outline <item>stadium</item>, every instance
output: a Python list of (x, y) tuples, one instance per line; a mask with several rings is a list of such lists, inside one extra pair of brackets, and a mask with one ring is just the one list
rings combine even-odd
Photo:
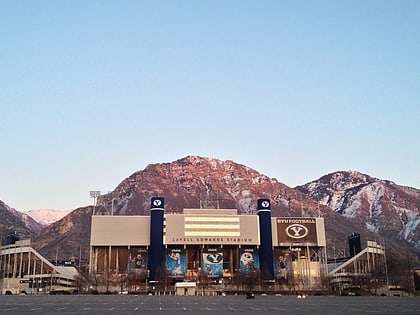
[(92, 215), (89, 274), (93, 289), (100, 292), (117, 290), (123, 292), (166, 291), (184, 295), (201, 294), (215, 294), (223, 292), (264, 291), (268, 292), (320, 290), (326, 273), (326, 243), (323, 217), (271, 217), (270, 199), (258, 199), (257, 204), (257, 215), (239, 215), (237, 209), (184, 209), (182, 213), (165, 213), (165, 200), (161, 197), (151, 197), (150, 216), (126, 216)]
[(237, 209), (202, 208), (196, 209), (185, 208), (181, 213), (165, 213), (165, 198), (153, 196), (150, 201), (150, 215), (111, 215), (101, 212), (93, 213), (91, 223), (88, 271), (86, 275), (81, 268), (73, 263), (63, 264), (48, 260), (32, 248), (30, 240), (20, 240), (14, 235), (10, 235), (6, 245), (0, 246), (0, 286), (2, 294), (29, 294), (69, 292), (199, 295), (210, 295), (251, 293), (255, 292), (271, 294), (277, 293), (298, 294), (334, 291), (338, 294), (348, 293), (355, 289), (380, 293), (388, 284), (384, 246), (373, 241), (366, 241), (367, 246), (362, 246), (360, 234), (354, 233), (349, 237), (350, 257), (327, 259), (326, 240), (324, 221), (323, 217), (272, 217), (270, 199), (257, 199), (257, 214), (239, 214)]
[(8, 295), (23, 294), (41, 294), (68, 293), (73, 292), (77, 289), (80, 278), (77, 268), (69, 261), (58, 264), (58, 261), (49, 261), (31, 246), (31, 240), (20, 240), (13, 234), (11, 234), (5, 245), (0, 246), (0, 293)]

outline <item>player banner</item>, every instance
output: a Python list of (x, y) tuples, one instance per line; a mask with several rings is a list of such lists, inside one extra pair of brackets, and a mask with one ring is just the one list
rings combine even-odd
[(176, 277), (184, 277), (186, 273), (186, 256), (185, 249), (183, 248), (167, 248), (166, 253), (166, 268), (169, 276)]
[(292, 269), (292, 256), (289, 249), (275, 249), (273, 255), (274, 253), (274, 263), (275, 277), (278, 279), (282, 279), (287, 280), (290, 275), (291, 275)]
[(257, 248), (249, 247), (241, 247), (240, 250), (240, 269), (242, 273), (249, 273), (256, 270), (260, 268), (259, 256), (259, 252)]
[(127, 269), (129, 274), (138, 273), (136, 274), (146, 275), (147, 273), (147, 255), (148, 253), (146, 248), (132, 247), (134, 248), (130, 248), (129, 255), (128, 264)]
[(203, 257), (202, 266), (203, 273), (209, 277), (222, 277), (223, 275), (223, 254), (221, 250), (217, 247), (209, 247), (204, 249), (203, 253)]

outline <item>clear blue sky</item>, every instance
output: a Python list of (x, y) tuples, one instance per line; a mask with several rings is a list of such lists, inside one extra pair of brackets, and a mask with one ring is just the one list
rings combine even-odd
[(89, 190), (111, 191), (125, 178), (149, 164), (174, 161), (188, 155), (195, 155), (234, 160), (293, 187), (311, 181), (336, 170), (356, 170), (378, 178), (392, 180), (398, 184), (420, 188), (420, 1), (216, 1), (109, 1), (41, 1), (4, 1), (0, 2), (0, 200), (18, 210), (47, 208), (64, 210), (92, 204)]

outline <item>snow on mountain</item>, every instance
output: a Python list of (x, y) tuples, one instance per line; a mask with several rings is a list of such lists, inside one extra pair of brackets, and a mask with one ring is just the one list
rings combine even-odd
[(318, 200), (323, 205), (361, 225), (363, 225), (371, 232), (381, 237), (388, 237), (392, 239), (401, 239), (411, 244), (420, 253), (420, 191), (416, 189), (409, 187), (400, 186), (390, 181), (377, 179), (355, 171), (341, 171), (326, 175), (317, 180), (302, 186), (296, 187), (302, 192)]
[(39, 234), (42, 229), (42, 225), (40, 224), (31, 217), (9, 206), (0, 200), (0, 234), (2, 237), (13, 231), (17, 232), (18, 236), (22, 238), (30, 238), (35, 236)]
[(72, 211), (70, 210), (66, 211), (60, 210), (42, 209), (38, 209), (40, 210), (30, 210), (22, 213), (28, 215), (36, 221), (44, 226), (47, 226), (61, 219), (69, 213)]

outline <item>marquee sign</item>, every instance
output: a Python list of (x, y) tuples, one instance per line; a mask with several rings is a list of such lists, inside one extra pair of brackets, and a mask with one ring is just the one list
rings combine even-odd
[(166, 215), (165, 224), (165, 228), (164, 243), (170, 245), (199, 244), (218, 245), (223, 244), (230, 245), (239, 245), (243, 244), (250, 245), (259, 245), (259, 239), (258, 216), (245, 216), (230, 215), (226, 216), (220, 215)]
[(317, 244), (316, 218), (277, 218), (276, 222), (277, 226), (277, 234), (279, 245), (289, 245), (312, 244)]

